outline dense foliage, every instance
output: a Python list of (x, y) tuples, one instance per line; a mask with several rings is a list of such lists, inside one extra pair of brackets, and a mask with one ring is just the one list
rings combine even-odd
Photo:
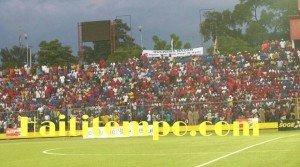
[(70, 47), (71, 46), (63, 46), (59, 40), (53, 40), (55, 41), (46, 42), (48, 41), (43, 41), (39, 44), (38, 59), (37, 59), (39, 64), (44, 65), (69, 65), (74, 63), (78, 60), (75, 59), (77, 58), (72, 55), (72, 51)]
[(230, 41), (226, 40), (221, 40), (217, 42), (226, 42), (222, 44), (219, 44), (219, 50), (230, 52), (230, 51), (223, 47), (229, 46), (225, 43), (233, 41), (245, 41), (240, 43), (239, 48), (249, 47), (247, 46), (255, 47), (262, 43), (266, 39), (272, 40), (273, 39), (289, 39), (289, 15), (295, 14), (298, 12), (297, 7), (297, 0), (240, 0), (240, 3), (236, 5), (232, 11), (228, 10), (222, 11), (210, 11), (205, 13), (205, 20), (201, 23), (201, 27), (200, 32), (203, 36), (205, 41), (209, 41), (210, 40), (215, 41), (216, 37), (219, 36), (225, 37), (231, 39)]

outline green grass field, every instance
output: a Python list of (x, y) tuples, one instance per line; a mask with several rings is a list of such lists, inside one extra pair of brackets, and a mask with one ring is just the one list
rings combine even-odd
[(8, 140), (0, 140), (0, 167), (7, 167), (11, 166), (22, 167), (36, 166), (40, 167), (53, 166), (59, 167), (60, 166), (69, 167), (78, 166), (85, 167), (89, 166), (114, 167), (130, 166), (173, 167), (220, 166), (241, 167), (245, 166), (266, 167), (300, 167), (300, 135), (299, 131), (287, 132), (279, 132), (272, 130), (270, 131), (261, 131), (260, 137), (234, 137), (230, 135), (225, 137), (212, 136), (210, 137), (197, 136), (193, 137), (187, 135), (183, 137), (176, 137), (172, 135), (161, 137), (159, 141), (153, 141), (151, 137), (116, 138), (112, 139), (83, 139), (78, 137), (74, 138), (58, 138), (36, 139)]

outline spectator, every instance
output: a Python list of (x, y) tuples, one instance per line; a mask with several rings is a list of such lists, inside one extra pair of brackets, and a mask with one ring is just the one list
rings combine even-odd
[(265, 123), (265, 110), (262, 108), (261, 107), (258, 111), (259, 115), (259, 118), (261, 123)]

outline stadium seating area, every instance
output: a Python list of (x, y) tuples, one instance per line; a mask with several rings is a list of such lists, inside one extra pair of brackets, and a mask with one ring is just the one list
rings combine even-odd
[(287, 47), (285, 43), (273, 41), (263, 43), (261, 52), (254, 54), (243, 52), (228, 55), (198, 56), (177, 58), (171, 57), (150, 59), (145, 56), (131, 59), (124, 63), (114, 63), (108, 64), (104, 61), (83, 66), (75, 65), (69, 67), (51, 66), (36, 66), (31, 69), (27, 67), (3, 70), (0, 73), (0, 130), (9, 127), (17, 127), (21, 115), (25, 115), (32, 119), (38, 117), (39, 121), (50, 120), (57, 122), (59, 114), (64, 114), (70, 117), (78, 117), (78, 124), (80, 124), (81, 115), (88, 114), (91, 118), (99, 116), (104, 123), (110, 120), (121, 122), (125, 120), (144, 120), (150, 122), (156, 120), (164, 120), (170, 123), (181, 120), (193, 125), (205, 120), (217, 121), (222, 120), (230, 122), (238, 118), (258, 118), (262, 122), (267, 122), (292, 118), (295, 110), (295, 100), (300, 94), (300, 78), (299, 67), (300, 52)]

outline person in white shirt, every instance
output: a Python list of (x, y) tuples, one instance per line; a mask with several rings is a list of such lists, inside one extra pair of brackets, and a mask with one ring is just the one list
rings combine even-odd
[(148, 124), (149, 124), (153, 123), (150, 121), (152, 121), (150, 111), (149, 111), (147, 115), (147, 120)]
[(60, 76), (60, 83), (63, 84), (65, 83), (65, 76)]
[(49, 116), (48, 114), (44, 116), (45, 121), (49, 121), (50, 119), (50, 114)]
[(41, 97), (40, 93), (41, 92), (37, 90), (36, 89), (35, 94), (36, 99), (39, 99)]
[(129, 99), (128, 95), (124, 95), (123, 97), (125, 105), (128, 101), (128, 97)]
[(49, 73), (49, 68), (46, 66), (42, 66), (42, 71), (47, 74)]
[(280, 42), (281, 43), (279, 43), (281, 48), (284, 49), (286, 47), (286, 43), (282, 38)]

